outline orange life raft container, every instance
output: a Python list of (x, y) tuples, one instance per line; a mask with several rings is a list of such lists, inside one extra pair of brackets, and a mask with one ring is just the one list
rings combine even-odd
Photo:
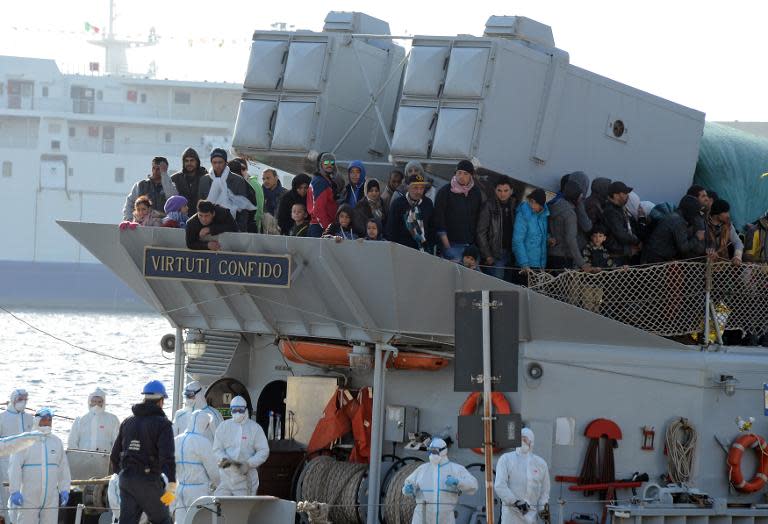
[[(316, 342), (282, 339), (278, 342), (280, 350), (286, 359), (295, 363), (305, 363), (315, 365), (349, 367), (349, 355), (352, 350), (351, 346)], [(448, 366), (449, 360), (443, 357), (413, 352), (400, 351), (397, 356), (388, 358), (387, 367), (402, 370), (412, 370), (435, 371)]]

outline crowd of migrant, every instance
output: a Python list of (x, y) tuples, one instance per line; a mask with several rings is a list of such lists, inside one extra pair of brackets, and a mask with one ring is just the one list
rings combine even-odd
[(189, 249), (220, 250), (216, 235), (229, 231), (331, 238), (337, 241), (358, 239), (372, 241), (387, 240), (444, 257), (506, 280), (525, 284), (525, 272), (535, 270), (559, 271), (572, 269), (595, 272), (635, 265), (708, 257), (719, 260), (764, 262), (768, 260), (768, 214), (745, 228), (747, 247), (731, 222), (728, 202), (704, 187), (693, 185), (677, 204), (644, 201), (622, 181), (597, 178), (591, 181), (583, 171), (563, 175), (558, 193), (550, 198), (542, 188), (515, 195), (513, 180), (504, 175), (493, 178), (493, 194), (482, 191), (472, 162), (460, 160), (451, 181), (437, 190), (419, 162), (410, 161), (403, 170), (393, 169), (385, 185), (367, 175), (363, 162), (351, 161), (342, 177), (331, 153), (320, 154), (315, 173), (294, 176), (290, 191), (283, 187), (274, 169), (264, 169), (261, 179), (248, 175), (248, 162), (240, 157), (227, 161), (227, 153), (222, 148), (211, 151), (211, 173), (202, 167), (198, 154), (191, 148), (183, 152), (182, 170), (169, 177), (167, 159), (155, 157), (149, 177), (136, 183), (126, 201), (121, 228), (141, 226), (184, 227)]

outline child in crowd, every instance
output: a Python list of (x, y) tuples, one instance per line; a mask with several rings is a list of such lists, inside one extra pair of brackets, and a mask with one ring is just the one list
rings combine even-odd
[(364, 239), (367, 240), (372, 240), (376, 241), (383, 240), (381, 222), (374, 218), (369, 218), (366, 223), (366, 233)]
[(464, 249), (462, 257), (462, 265), (470, 269), (479, 271), (479, 263), (478, 263), (480, 255), (478, 248), (473, 245), (469, 245)]
[(592, 266), (595, 272), (605, 269), (614, 267), (614, 262), (610, 255), (604, 246), (607, 236), (607, 230), (603, 225), (597, 224), (592, 229), (590, 235), (590, 242), (586, 245), (582, 251), (582, 255), (586, 263)]
[(306, 237), (309, 225), (308, 215), (305, 204), (299, 203), (294, 203), (291, 209), (291, 217), (294, 223), (293, 227), (289, 230), (289, 236)]
[(347, 204), (342, 204), (337, 211), (335, 221), (327, 227), (322, 236), (324, 238), (334, 238), (337, 242), (345, 239), (350, 240), (357, 238), (352, 228), (352, 222), (353, 210), (351, 206)]
[(163, 214), (151, 208), (152, 203), (148, 196), (142, 195), (134, 201), (133, 221), (124, 221), (118, 226), (123, 230), (127, 228), (131, 229), (135, 229), (137, 225), (152, 227), (158, 227), (162, 226)]
[(179, 195), (173, 195), (166, 202), (164, 208), (166, 215), (162, 222), (162, 226), (166, 227), (186, 229), (186, 225), (188, 218), (188, 202), (185, 196)]

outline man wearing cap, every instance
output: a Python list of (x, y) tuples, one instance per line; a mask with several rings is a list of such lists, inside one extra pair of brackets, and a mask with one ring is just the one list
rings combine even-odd
[(336, 171), (336, 159), (332, 153), (327, 152), (319, 154), (316, 171), (312, 177), (307, 194), (306, 203), (307, 211), (310, 216), (310, 225), (306, 236), (320, 238), (326, 228), (335, 221), (338, 208), (336, 197), (338, 190), (334, 178)]
[(248, 227), (249, 212), (256, 210), (257, 205), (255, 194), (249, 190), (248, 184), (242, 176), (232, 174), (227, 164), (227, 152), (221, 148), (214, 148), (210, 156), (212, 170), (201, 182), (202, 187), (206, 188), (204, 199), (229, 210), (236, 222), (239, 231), (246, 232)]
[(407, 189), (404, 197), (392, 198), (386, 224), (386, 238), (391, 241), (396, 242), (402, 245), (423, 251), (431, 251), (434, 244), (433, 216), (434, 208), (432, 201), (424, 195), (427, 182), (423, 174), (410, 174), (407, 179)]
[(163, 157), (156, 157), (152, 159), (151, 168), (151, 172), (146, 178), (136, 182), (127, 196), (123, 211), (123, 220), (132, 221), (135, 201), (139, 196), (146, 196), (150, 199), (153, 209), (162, 213), (167, 198), (178, 194), (176, 187), (167, 173), (168, 165), (167, 159)]
[(435, 204), (434, 222), (438, 241), (444, 258), (460, 262), (464, 248), (475, 243), (478, 218), (483, 201), (481, 193), (474, 183), (474, 166), (469, 160), (461, 160), (457, 165), (455, 173), (449, 184), (444, 185), (437, 193)]
[[(174, 439), (172, 426), (162, 409), (167, 393), (161, 381), (153, 380), (146, 384), (141, 392), (145, 400), (132, 406), (133, 415), (122, 422), (117, 439), (112, 449), (110, 459), (113, 470), (119, 473), (121, 523), (137, 524), (143, 511), (151, 522), (157, 524), (171, 524), (172, 520), (168, 507), (175, 498), (176, 476)], [(168, 481), (167, 486), (161, 476), (164, 474)]]
[(603, 222), (608, 232), (605, 246), (617, 266), (625, 265), (637, 261), (637, 256), (640, 252), (642, 231), (639, 224), (626, 209), (625, 206), (633, 189), (620, 181), (615, 181), (610, 184), (608, 191), (608, 200), (603, 213)]
[(33, 430), (41, 432), (42, 437), (30, 447), (11, 456), (8, 473), (9, 479), (10, 501), (12, 508), (18, 508), (15, 524), (56, 524), (58, 520), (58, 507), (68, 503), (71, 480), (70, 470), (62, 441), (52, 433), (53, 410), (43, 407), (34, 414)]
[(709, 257), (715, 260), (730, 260), (733, 265), (740, 265), (742, 261), (742, 257), (744, 245), (731, 221), (729, 212), (731, 207), (728, 202), (722, 199), (718, 199), (713, 202), (710, 210), (706, 232), (706, 250)]

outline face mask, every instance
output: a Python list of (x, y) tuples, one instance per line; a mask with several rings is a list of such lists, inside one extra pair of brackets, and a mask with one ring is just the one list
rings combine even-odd
[(103, 406), (93, 405), (95, 406), (91, 406), (89, 410), (92, 414), (99, 414), (104, 412), (104, 408)]
[(191, 408), (194, 406), (195, 400), (194, 398), (190, 399), (189, 398), (185, 398), (184, 402), (184, 406), (187, 408)]
[(429, 456), (429, 460), (432, 464), (436, 465), (440, 463), (442, 458), (441, 455), (430, 454)]
[(526, 454), (530, 452), (531, 450), (531, 448), (529, 444), (525, 442), (523, 442), (520, 447), (519, 450), (520, 448), (521, 453)]
[(240, 423), (244, 421), (246, 417), (246, 413), (233, 413), (232, 417), (235, 422)]
[(50, 434), (52, 430), (53, 429), (49, 426), (42, 426), (38, 428), (40, 432), (46, 435)]
[(28, 401), (19, 401), (14, 404), (14, 407), (17, 412), (23, 412), (25, 409), (27, 402)]

